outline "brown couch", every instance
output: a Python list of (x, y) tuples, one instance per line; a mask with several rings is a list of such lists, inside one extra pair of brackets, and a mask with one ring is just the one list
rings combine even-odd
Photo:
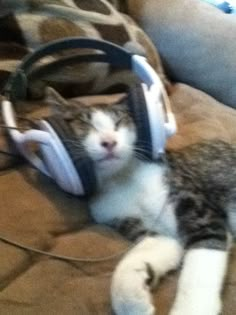
[[(5, 236), (23, 244), (54, 253), (84, 258), (96, 258), (118, 254), (131, 245), (118, 234), (104, 226), (99, 226), (93, 223), (89, 216), (85, 201), (64, 193), (51, 181), (30, 168), (27, 164), (23, 163), (0, 173), (0, 236)], [(0, 268), (0, 314), (6, 315), (10, 314), (19, 315), (37, 314), (100, 315), (112, 314), (109, 296), (111, 275), (115, 265), (120, 257), (100, 262), (68, 262), (33, 253), (10, 245), (4, 242), (0, 242), (1, 253)], [(203, 92), (183, 83), (172, 83), (169, 89), (170, 96), (179, 127), (177, 135), (170, 140), (169, 146), (176, 149), (203, 139), (219, 138), (229, 142), (236, 142), (236, 110), (226, 106)], [(167, 277), (153, 294), (155, 304), (160, 315), (167, 315), (174, 296), (178, 273), (173, 273)], [(236, 314), (236, 303), (235, 299), (236, 287), (236, 253), (233, 248), (229, 270), (224, 291), (224, 315), (231, 315)], [(97, 97), (87, 97), (82, 100), (89, 103), (98, 101)], [(104, 98), (108, 103), (114, 96)]]

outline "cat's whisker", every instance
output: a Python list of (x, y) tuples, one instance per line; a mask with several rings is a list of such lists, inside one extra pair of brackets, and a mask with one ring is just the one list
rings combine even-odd
[(65, 139), (64, 142), (74, 144), (79, 144), (78, 139), (77, 141), (75, 140)]
[(78, 140), (76, 139), (65, 139), (64, 141), (69, 143), (78, 144), (79, 144)]
[(84, 147), (84, 146), (78, 143), (72, 143), (68, 142), (67, 145), (70, 149), (73, 149), (73, 151), (79, 149), (77, 150), (81, 150), (81, 152), (83, 152), (85, 148)]
[(143, 153), (148, 153), (151, 152), (147, 150), (142, 148), (136, 147), (134, 147), (135, 151)]
[(76, 154), (85, 155), (85, 151), (81, 150), (73, 150), (73, 153)]
[(150, 153), (151, 152), (142, 148), (135, 147), (134, 150), (136, 155), (137, 154), (138, 154), (142, 156), (143, 155), (149, 155)]
[(150, 142), (141, 140), (139, 138), (139, 141), (137, 141), (141, 144), (148, 145), (150, 146)]
[(140, 160), (145, 160), (145, 156), (141, 154), (135, 153), (135, 157), (139, 159)]
[(148, 153), (148, 151), (143, 149), (139, 148), (138, 147), (127, 144), (123, 144), (123, 146), (124, 148), (129, 150), (133, 152), (134, 152), (134, 156), (138, 158), (143, 160), (144, 159), (144, 155), (141, 154), (144, 153)]
[(64, 142), (69, 144), (71, 145), (80, 146), (84, 146), (77, 140), (78, 141), (70, 140), (65, 140)]

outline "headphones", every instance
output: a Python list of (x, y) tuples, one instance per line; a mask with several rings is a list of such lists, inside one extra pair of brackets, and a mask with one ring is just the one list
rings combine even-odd
[[(62, 118), (56, 115), (40, 120), (36, 129), (32, 129), (21, 133), (17, 128), (13, 105), (16, 100), (27, 98), (27, 82), (35, 69), (31, 69), (34, 64), (44, 57), (62, 50), (81, 48), (89, 48), (103, 52), (86, 55), (81, 55), (76, 57), (77, 62), (104, 62), (133, 71), (143, 83), (138, 84), (128, 90), (127, 105), (137, 127), (137, 146), (142, 148), (146, 159), (155, 160), (164, 152), (167, 139), (176, 132), (176, 124), (174, 116), (171, 110), (167, 94), (159, 77), (143, 56), (133, 54), (121, 47), (107, 41), (84, 38), (73, 37), (51, 42), (28, 54), (10, 77), (4, 89), (5, 98), (2, 102), (2, 112), (4, 121), (15, 144), (20, 153), (36, 168), (41, 172), (50, 177), (64, 190), (70, 193), (81, 196), (90, 195), (96, 190), (96, 178), (93, 163), (89, 157), (84, 154), (79, 158), (73, 154), (73, 146), (68, 145), (68, 139), (76, 139), (72, 129)], [(65, 58), (60, 61), (54, 62), (45, 66), (38, 66), (39, 72), (45, 71), (46, 67), (51, 67), (65, 64), (69, 59)], [(40, 155), (33, 152), (28, 148), (30, 142), (37, 143), (40, 149)]]

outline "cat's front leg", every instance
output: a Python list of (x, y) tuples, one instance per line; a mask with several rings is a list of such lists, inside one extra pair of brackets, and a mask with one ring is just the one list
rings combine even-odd
[(227, 252), (228, 251), (204, 248), (197, 248), (189, 250), (184, 259), (183, 266), (179, 281), (176, 299), (172, 309), (169, 315), (219, 315), (221, 311), (221, 299), (220, 297), (227, 266)]
[(165, 275), (169, 271), (177, 268), (180, 263), (183, 253), (182, 247), (176, 240), (162, 236), (149, 236), (140, 241), (121, 261), (118, 265), (113, 276), (111, 289), (112, 305), (113, 309), (117, 315), (153, 315), (155, 311), (151, 298), (150, 291), (153, 285), (157, 283), (161, 276)]

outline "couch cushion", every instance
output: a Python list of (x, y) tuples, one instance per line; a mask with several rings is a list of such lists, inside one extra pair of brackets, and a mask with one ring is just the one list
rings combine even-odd
[(137, 0), (127, 0), (129, 7), (129, 12), (139, 23), (152, 39), (159, 51), (167, 71), (173, 80), (179, 82), (183, 82), (200, 89), (213, 96), (223, 103), (236, 108), (236, 91), (235, 87), (236, 77), (236, 19), (234, 15), (228, 15), (207, 3), (200, 0), (151, 0), (147, 1)]
[[(156, 71), (162, 73), (162, 70), (158, 54), (154, 46), (148, 37), (138, 25), (129, 17), (115, 9), (108, 1), (104, 0), (91, 1), (77, 0), (62, 0), (58, 1), (42, 0), (38, 2), (34, 0), (23, 0), (19, 2), (7, 0), (0, 3), (0, 91), (3, 86), (9, 73), (13, 71), (16, 66), (25, 54), (51, 41), (68, 37), (86, 37), (105, 40), (115, 43), (123, 47), (132, 43), (139, 53), (140, 49), (146, 54), (147, 58)], [(135, 80), (134, 75), (126, 69), (119, 69), (119, 67), (113, 67), (104, 63), (74, 63), (63, 67), (55, 66), (52, 72), (50, 69), (42, 70), (42, 68), (36, 77), (35, 72), (31, 74), (29, 81), (31, 93), (34, 97), (42, 97), (45, 84), (53, 85), (68, 97), (82, 95), (95, 94), (107, 91), (121, 90), (121, 87), (125, 88)], [(61, 57), (78, 54), (91, 53), (91, 50), (73, 49), (75, 50), (65, 51), (52, 55), (42, 61), (44, 62), (57, 60)]]

